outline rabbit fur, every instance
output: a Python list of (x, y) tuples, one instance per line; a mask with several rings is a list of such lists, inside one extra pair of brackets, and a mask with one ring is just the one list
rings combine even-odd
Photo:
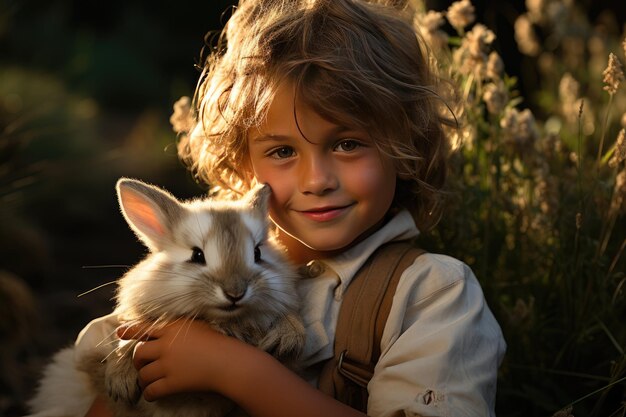
[[(203, 320), (222, 333), (235, 337), (269, 352), (293, 368), (304, 343), (304, 328), (298, 312), (299, 302), (295, 285), (298, 275), (276, 243), (269, 238), (268, 201), (271, 192), (268, 185), (258, 185), (238, 201), (219, 201), (200, 199), (185, 202), (180, 201), (164, 190), (137, 180), (121, 178), (116, 187), (122, 212), (130, 227), (150, 250), (146, 258), (128, 271), (118, 282), (115, 311), (120, 322), (152, 323), (156, 326), (182, 318)], [(111, 335), (112, 344), (103, 342), (86, 355), (77, 356), (72, 346), (59, 351), (45, 370), (36, 395), (30, 402), (33, 417), (66, 417), (83, 416), (97, 395), (105, 397), (115, 416), (156, 416), (220, 417), (238, 412), (234, 403), (224, 397), (212, 393), (177, 394), (152, 402), (143, 400), (137, 380), (137, 372), (132, 363), (132, 354), (135, 341), (122, 341)]]

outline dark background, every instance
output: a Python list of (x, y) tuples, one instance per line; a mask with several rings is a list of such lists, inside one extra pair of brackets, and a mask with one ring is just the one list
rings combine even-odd
[[(13, 416), (24, 412), (24, 400), (32, 395), (33, 384), (46, 357), (59, 348), (73, 342), (78, 331), (91, 319), (110, 311), (113, 286), (107, 286), (83, 296), (77, 295), (119, 277), (128, 265), (136, 263), (146, 251), (129, 230), (119, 212), (114, 191), (115, 180), (124, 175), (163, 185), (179, 197), (189, 197), (203, 192), (176, 158), (176, 137), (168, 122), (173, 102), (183, 95), (192, 95), (199, 72), (196, 66), (208, 32), (219, 30), (228, 17), (231, 1), (138, 1), (0, 0), (0, 288), (17, 288), (18, 296), (0, 299), (2, 322), (0, 329), (0, 415)], [(514, 19), (525, 9), (522, 1), (474, 1), (478, 18), (497, 34), (495, 49), (502, 54), (508, 73), (519, 77), (522, 95), (531, 97), (537, 81), (533, 69), (517, 51), (512, 30)], [(608, 8), (619, 25), (624, 26), (624, 1), (580, 1), (593, 22)], [(442, 11), (452, 2), (430, 1), (429, 7)]]

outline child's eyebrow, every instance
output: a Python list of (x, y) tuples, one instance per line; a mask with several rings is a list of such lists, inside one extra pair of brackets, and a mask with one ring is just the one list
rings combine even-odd
[[(253, 142), (276, 141), (289, 141), (294, 139), (290, 135), (278, 134), (266, 133), (262, 133), (257, 136), (252, 136), (251, 139)], [(333, 128), (328, 130), (323, 136), (326, 137), (331, 137), (335, 135), (347, 133), (359, 133), (363, 132), (359, 129), (346, 127), (344, 126), (338, 125)]]
[(281, 141), (292, 140), (291, 136), (286, 135), (266, 134), (261, 134), (259, 135), (251, 138), (253, 142), (277, 141)]

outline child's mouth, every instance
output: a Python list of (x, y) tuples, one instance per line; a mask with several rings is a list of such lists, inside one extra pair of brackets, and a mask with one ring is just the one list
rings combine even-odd
[(346, 205), (348, 206), (336, 207), (324, 207), (316, 208), (304, 211), (299, 212), (309, 219), (319, 222), (324, 222), (329, 221), (335, 219), (340, 216), (348, 210), (352, 205)]

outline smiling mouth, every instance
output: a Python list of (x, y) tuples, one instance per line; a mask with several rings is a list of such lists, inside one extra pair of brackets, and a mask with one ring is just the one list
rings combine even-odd
[(351, 208), (352, 204), (347, 205), (339, 207), (325, 207), (317, 208), (309, 210), (299, 211), (299, 213), (312, 220), (319, 222), (323, 222), (330, 221), (337, 218), (343, 214)]

